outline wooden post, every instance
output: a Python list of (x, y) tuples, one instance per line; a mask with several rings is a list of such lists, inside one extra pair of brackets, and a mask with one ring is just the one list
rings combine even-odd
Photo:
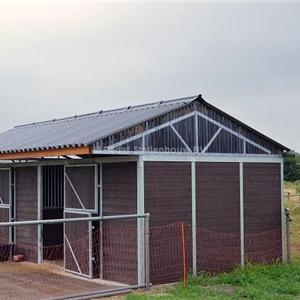
[(292, 220), (291, 220), (290, 216), (290, 212), (288, 208), (285, 209), (286, 223), (286, 239), (287, 255), (287, 262), (290, 262), (291, 260), (291, 254), (290, 235), (290, 224)]

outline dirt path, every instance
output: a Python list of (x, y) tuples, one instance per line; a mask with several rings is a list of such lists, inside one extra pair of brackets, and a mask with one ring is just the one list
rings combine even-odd
[(92, 280), (82, 279), (76, 276), (68, 274), (62, 271), (61, 268), (48, 264), (39, 265), (28, 263), (20, 263), (4, 262), (0, 264), (0, 299), (3, 300), (20, 300), (18, 299), (39, 300), (55, 297), (71, 295), (79, 293), (85, 293), (102, 290), (112, 289), (114, 286), (102, 285), (96, 280)]

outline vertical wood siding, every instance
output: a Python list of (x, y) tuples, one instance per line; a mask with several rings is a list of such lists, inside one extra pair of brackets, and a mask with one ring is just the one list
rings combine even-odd
[(191, 163), (159, 162), (145, 162), (145, 177), (144, 181), (145, 191), (145, 211), (150, 213), (150, 226), (156, 226), (167, 225), (181, 221), (187, 224), (191, 224), (192, 214), (191, 191)]
[(196, 187), (197, 207), (197, 226), (210, 230), (226, 233), (239, 233), (240, 227), (240, 210), (239, 201), (240, 197), (239, 164), (237, 163), (197, 163), (196, 167), (197, 189)]
[[(37, 167), (21, 167), (16, 169), (16, 220), (19, 221), (37, 220)], [(16, 246), (19, 250), (18, 251), (20, 254), (23, 250), (26, 257), (33, 262), (37, 260), (36, 246), (37, 248), (37, 226), (21, 226), (16, 228)]]
[[(269, 139), (262, 136), (236, 120), (203, 101), (197, 101), (171, 111), (126, 129), (95, 142), (92, 147), (96, 150), (102, 150), (111, 145), (136, 135), (180, 117), (193, 111), (198, 111), (204, 115), (225, 126), (237, 133), (268, 149), (274, 154), (278, 154), (282, 153), (282, 149), (270, 141)], [(185, 148), (170, 128), (166, 128), (147, 137), (145, 141), (146, 151), (163, 151), (156, 149), (172, 148), (179, 152), (186, 152)], [(219, 153), (243, 153), (243, 144), (239, 138), (230, 134), (222, 132), (220, 136), (208, 152)], [(203, 142), (209, 141), (216, 126), (199, 116), (198, 121), (198, 130), (199, 134), (200, 148), (205, 146)], [(192, 148), (194, 144), (194, 137), (193, 133), (194, 129), (192, 118), (188, 119), (175, 126), (183, 136), (187, 144)], [(142, 150), (141, 138), (135, 143), (128, 144), (118, 148), (118, 150), (122, 150), (135, 151)], [(246, 143), (246, 153), (251, 154), (262, 154), (262, 151), (258, 148)]]
[[(137, 234), (136, 230), (137, 220), (127, 220), (119, 221), (114, 221), (104, 222), (103, 227), (103, 275), (104, 279), (118, 281), (133, 284), (137, 284)], [(137, 214), (137, 164), (134, 162), (127, 162), (125, 163), (113, 163), (103, 164), (102, 171), (103, 176), (102, 183), (103, 215), (133, 214)]]
[(102, 182), (103, 188), (102, 194), (103, 198), (103, 215), (130, 214), (137, 214), (137, 164), (134, 162), (127, 162), (125, 163), (113, 163), (103, 164), (103, 168), (102, 173), (103, 178)]
[(257, 233), (279, 228), (281, 225), (281, 204), (280, 173), (280, 164), (266, 164), (244, 163), (244, 194), (245, 226), (245, 233)]
[[(9, 170), (1, 170), (0, 168), (0, 196), (3, 203), (4, 204), (9, 204), (9, 188), (10, 190), (9, 183)], [(1, 201), (0, 203), (1, 205)]]
[(180, 225), (174, 227), (170, 224), (184, 222), (186, 230), (188, 265), (190, 269), (192, 264), (191, 255), (192, 250), (191, 237), (192, 209), (191, 178), (191, 163), (163, 162), (145, 162), (145, 177), (144, 181), (145, 187), (145, 211), (150, 214), (150, 279), (153, 284), (163, 283), (181, 280), (182, 276), (180, 271), (180, 263), (182, 259), (182, 254), (180, 249), (181, 241)]
[[(244, 206), (245, 236), (245, 252), (247, 260), (254, 262), (273, 262), (281, 258), (281, 205), (280, 164), (244, 163)], [(265, 256), (256, 254), (266, 250)]]
[(203, 271), (215, 272), (226, 271), (239, 264), (240, 258), (240, 198), (239, 163), (196, 163), (196, 178), (197, 182), (196, 193), (197, 205), (196, 209), (197, 219), (197, 267), (198, 271)]
[[(79, 167), (66, 167), (65, 169), (66, 175), (68, 179), (65, 180), (65, 196), (66, 194), (65, 203), (65, 207), (68, 208), (82, 209), (87, 209), (94, 210), (95, 208), (95, 166), (81, 166)], [(76, 191), (76, 192), (82, 203), (82, 205), (79, 201), (76, 195), (71, 186), (72, 184)], [(71, 182), (69, 182), (69, 178)]]

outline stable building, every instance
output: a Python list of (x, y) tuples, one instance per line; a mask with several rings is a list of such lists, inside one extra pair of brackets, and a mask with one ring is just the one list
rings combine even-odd
[[(284, 231), (283, 180), (283, 155), (289, 149), (208, 103), (199, 95), (190, 97), (107, 111), (99, 111), (94, 113), (18, 126), (0, 135), (0, 222), (4, 222), (150, 213), (150, 278), (153, 283), (162, 283), (176, 280), (171, 270), (162, 260), (172, 256), (172, 249), (163, 246), (168, 242), (164, 229), (179, 222), (185, 223), (189, 271), (194, 274), (201, 271), (217, 272), (229, 270), (237, 265), (253, 262), (272, 263), (286, 260)], [(132, 257), (128, 269), (120, 268), (119, 272), (113, 274), (109, 272), (111, 262), (104, 261), (114, 249), (110, 245), (92, 246), (98, 243), (93, 234), (99, 228), (99, 224), (82, 223), (6, 228), (0, 228), (0, 247), (14, 245), (13, 249), (23, 248), (25, 255), (31, 249), (30, 262), (41, 263), (45, 257), (45, 248), (63, 244), (63, 257), (66, 271), (93, 278), (98, 277), (111, 280), (143, 283), (145, 281), (143, 219), (119, 224), (126, 231), (116, 237), (119, 241), (118, 247), (127, 249)], [(86, 251), (73, 250), (71, 241), (84, 241)], [(122, 265), (116, 252), (114, 265)], [(161, 251), (153, 251), (154, 247), (161, 247)], [(126, 230), (127, 225), (134, 230)]]

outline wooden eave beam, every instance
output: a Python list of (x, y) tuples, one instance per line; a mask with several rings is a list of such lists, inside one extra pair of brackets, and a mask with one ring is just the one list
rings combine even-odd
[(40, 150), (32, 151), (21, 152), (5, 153), (0, 153), (0, 160), (13, 160), (30, 159), (48, 157), (55, 156), (76, 155), (88, 155), (92, 153), (90, 146), (80, 146), (78, 147), (73, 147), (57, 149)]

